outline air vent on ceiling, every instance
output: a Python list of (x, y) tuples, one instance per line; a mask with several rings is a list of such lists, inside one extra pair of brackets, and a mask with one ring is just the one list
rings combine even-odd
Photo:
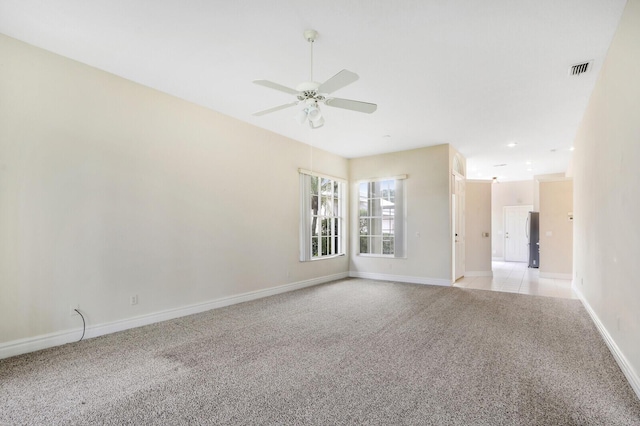
[(591, 70), (593, 64), (593, 60), (573, 65), (570, 67), (568, 72), (569, 76), (577, 76), (585, 73)]

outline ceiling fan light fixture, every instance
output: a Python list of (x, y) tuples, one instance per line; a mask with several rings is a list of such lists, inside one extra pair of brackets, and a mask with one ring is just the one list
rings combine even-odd
[(315, 129), (323, 126), (325, 121), (322, 115), (320, 108), (315, 100), (309, 99), (311, 100), (307, 100), (302, 109), (299, 110), (295, 117), (296, 121), (301, 125), (308, 121), (311, 128)]
[(320, 117), (314, 121), (309, 120), (309, 124), (312, 129), (316, 129), (321, 127), (324, 125), (325, 121), (323, 117), (322, 116), (318, 116)]
[(294, 118), (300, 125), (304, 124), (307, 118), (307, 113), (306, 108), (303, 108), (298, 111)]
[(316, 106), (315, 105), (308, 108), (308, 117), (310, 121), (315, 123), (323, 119), (322, 116), (320, 109)]

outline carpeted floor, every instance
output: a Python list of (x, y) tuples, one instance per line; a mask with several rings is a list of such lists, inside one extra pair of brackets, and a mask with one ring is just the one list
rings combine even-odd
[(312, 424), (561, 425), (640, 425), (640, 404), (579, 301), (493, 292), (351, 279), (344, 280), (0, 361), (0, 425), (102, 424), (169, 425), (188, 424)]

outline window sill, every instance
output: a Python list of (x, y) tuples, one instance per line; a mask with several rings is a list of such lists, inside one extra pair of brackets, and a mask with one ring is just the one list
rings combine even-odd
[(315, 258), (311, 258), (307, 260), (303, 260), (300, 262), (312, 262), (330, 259), (334, 259), (339, 257), (343, 257), (347, 255), (343, 253), (344, 254), (339, 254), (328, 256), (324, 256)]

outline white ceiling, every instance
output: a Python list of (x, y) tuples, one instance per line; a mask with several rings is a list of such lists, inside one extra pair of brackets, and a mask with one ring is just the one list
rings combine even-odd
[[(502, 181), (531, 179), (532, 175), (565, 172), (571, 156), (570, 148), (626, 0), (314, 0), (181, 0), (0, 0), (0, 32), (15, 38), (237, 118), (260, 127), (350, 158), (450, 142), (467, 158), (468, 179), (485, 179), (496, 175)], [(302, 34), (309, 27), (320, 32), (314, 47), (314, 78), (321, 82), (345, 68), (360, 74), (360, 80), (336, 92), (335, 96), (378, 103), (378, 110), (371, 115), (324, 107), (325, 126), (314, 131), (293, 121), (295, 107), (260, 117), (251, 116), (253, 112), (293, 101), (293, 96), (252, 84), (253, 79), (268, 79), (292, 88), (309, 77), (309, 47)], [(593, 70), (578, 77), (568, 77), (569, 65), (594, 59)]]

